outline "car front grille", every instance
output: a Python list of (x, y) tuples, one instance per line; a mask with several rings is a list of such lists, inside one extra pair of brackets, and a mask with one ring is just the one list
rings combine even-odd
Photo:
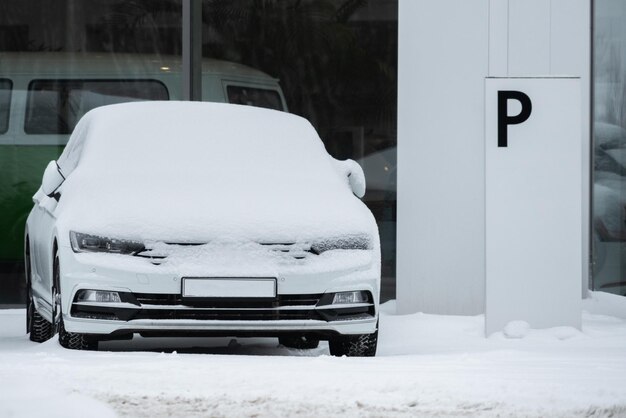
[(262, 321), (273, 320), (322, 320), (322, 317), (313, 310), (270, 310), (248, 309), (195, 309), (159, 310), (143, 309), (132, 319), (147, 319), (162, 320), (166, 319), (179, 320), (193, 319), (198, 320)]
[[(256, 302), (248, 301), (240, 302), (235, 300), (221, 301), (210, 301), (186, 302), (185, 305), (197, 307), (216, 308), (233, 308), (237, 307), (246, 308), (275, 308), (289, 306), (308, 306), (315, 307), (318, 303), (323, 294), (307, 294), (303, 295), (278, 295), (277, 300), (273, 301), (260, 301)], [(183, 305), (182, 295), (178, 294), (158, 294), (134, 293), (133, 295), (138, 303), (142, 305)]]
[(331, 321), (370, 318), (375, 315), (373, 303), (345, 307), (332, 305), (319, 306), (323, 294), (280, 295), (273, 301), (228, 300), (224, 301), (183, 301), (181, 294), (163, 294), (129, 293), (124, 295), (125, 302), (120, 304), (89, 303), (74, 301), (70, 314), (77, 318), (127, 321), (134, 320), (207, 320), (242, 321), (308, 320)]

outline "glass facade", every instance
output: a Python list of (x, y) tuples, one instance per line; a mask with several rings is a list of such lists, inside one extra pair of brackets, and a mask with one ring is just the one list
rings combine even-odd
[(181, 78), (179, 71), (181, 55), (182, 5), (180, 0), (157, 0), (130, 2), (123, 0), (96, 0), (87, 2), (75, 0), (28, 0), (0, 3), (0, 214), (0, 303), (18, 304), (24, 301), (23, 254), (24, 223), (33, 203), (31, 197), (40, 185), (43, 171), (49, 161), (58, 157), (76, 123), (84, 113), (97, 106), (127, 101), (176, 98), (180, 96)]
[(620, 0), (594, 0), (593, 65), (593, 135), (594, 159), (592, 209), (592, 289), (626, 296), (626, 24), (626, 3)]
[[(240, 63), (278, 79), (289, 111), (307, 118), (318, 131), (329, 153), (339, 159), (351, 158), (359, 162), (364, 169), (367, 181), (367, 192), (364, 200), (378, 221), (382, 248), (382, 300), (395, 298), (396, 172), (397, 56), (398, 0), (347, 1), (343, 0), (306, 1), (294, 0), (272, 1), (237, 0), (226, 2), (218, 0), (203, 0), (203, 57)], [(260, 90), (248, 89), (244, 100), (252, 100), (265, 107), (274, 107), (276, 101)]]
[[(383, 255), (383, 301), (395, 297), (395, 265), (397, 53), (397, 0), (350, 1), (346, 0), (222, 1), (203, 0), (202, 6), (201, 100), (237, 103), (288, 111), (307, 117), (317, 129), (329, 152), (336, 158), (354, 158), (364, 167), (368, 183), (368, 191), (364, 199), (375, 215), (380, 229)], [(178, 100), (182, 98), (182, 0), (148, 0), (133, 2), (122, 0), (25, 0), (0, 3), (0, 211), (0, 303), (20, 304), (23, 300), (23, 245), (24, 223), (46, 164), (59, 155), (77, 121), (90, 109), (107, 104), (140, 100)]]

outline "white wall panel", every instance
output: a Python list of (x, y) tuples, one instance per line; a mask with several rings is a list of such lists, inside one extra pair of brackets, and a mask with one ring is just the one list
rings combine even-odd
[(502, 77), (508, 75), (508, 48), (509, 36), (508, 32), (509, 14), (508, 0), (489, 0), (489, 76), (494, 77)]
[[(423, 311), (437, 313), (471, 314), (484, 312), (485, 300), (484, 157), (481, 145), (484, 138), (484, 76), (528, 76), (567, 75), (581, 77), (583, 111), (581, 117), (583, 134), (589, 132), (590, 0), (400, 0), (399, 13), (398, 162), (397, 290), (399, 312)], [(587, 134), (582, 146), (583, 168), (583, 232), (587, 232), (589, 185), (589, 138)], [(587, 289), (588, 239), (583, 237), (583, 289)]]
[(583, 259), (582, 264), (583, 279), (581, 284), (583, 297), (587, 295), (589, 284), (589, 260), (590, 249), (589, 245), (590, 217), (590, 137), (591, 101), (590, 82), (591, 26), (591, 4), (589, 0), (551, 0), (551, 75), (571, 75), (580, 77), (582, 86), (581, 97), (582, 103), (581, 128), (583, 133), (582, 152), (582, 214), (583, 222), (581, 226), (583, 235), (582, 248)]
[(484, 154), (483, 149), (484, 125), (484, 79), (488, 71), (488, 0), (401, 0), (399, 9), (398, 170), (397, 291), (399, 312), (423, 311), (456, 314), (477, 314), (484, 311)]
[(508, 17), (509, 23), (508, 71), (510, 76), (550, 75), (550, 25), (551, 13), (550, 0), (509, 0), (509, 13)]

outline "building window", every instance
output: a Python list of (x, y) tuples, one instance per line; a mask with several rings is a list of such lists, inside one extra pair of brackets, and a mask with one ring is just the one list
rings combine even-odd
[[(182, 48), (182, 0), (158, 0), (131, 2), (124, 0), (109, 0), (89, 1), (59, 0), (52, 3), (47, 0), (2, 1), (0, 19), (0, 133), (7, 132), (0, 136), (0, 237), (0, 304), (22, 304), (24, 300), (24, 224), (32, 205), (31, 198), (40, 185), (43, 172), (49, 161), (58, 158), (77, 120), (90, 109), (101, 105), (123, 101), (162, 99), (181, 97), (180, 57)], [(9, 113), (9, 92), (12, 97), (12, 109)]]
[[(367, 192), (363, 200), (373, 212), (379, 227), (382, 251), (382, 301), (395, 298), (396, 168), (397, 60), (398, 0), (371, 0), (366, 2), (339, 0), (320, 2), (292, 0), (266, 2), (246, 1), (225, 3), (221, 1), (203, 0), (203, 57), (235, 62), (278, 79), (288, 111), (307, 118), (317, 130), (329, 153), (337, 159), (351, 158), (362, 164), (367, 180)], [(248, 89), (247, 97), (236, 99), (275, 109), (277, 97)], [(203, 100), (206, 100), (208, 87), (203, 83)], [(243, 90), (232, 90), (233, 95)]]
[[(351, 158), (363, 165), (368, 186), (364, 201), (375, 215), (379, 227), (382, 247), (382, 300), (395, 298), (396, 162), (397, 58), (398, 0), (371, 0), (367, 1), (329, 0), (324, 2), (291, 0), (263, 2), (248, 0), (233, 2), (202, 0), (202, 36), (195, 38), (202, 50), (201, 96), (204, 101), (233, 102), (288, 111), (307, 118), (317, 130), (329, 153), (339, 159)], [(148, 2), (129, 2), (125, 0), (103, 0), (96, 2), (60, 0), (51, 8), (46, 0), (25, 0), (7, 3), (0, 17), (0, 74), (13, 82), (13, 103), (19, 103), (19, 121), (10, 121), (14, 142), (0, 142), (5, 160), (0, 168), (0, 212), (4, 214), (0, 227), (0, 303), (23, 303), (23, 236), (25, 219), (47, 163), (59, 155), (78, 119), (91, 108), (120, 101), (163, 99), (182, 99), (182, 0), (152, 0)], [(121, 84), (100, 82), (93, 79), (119, 80)], [(11, 74), (21, 74), (17, 83)], [(0, 88), (0, 107), (4, 93)]]
[(228, 85), (227, 90), (228, 102), (235, 104), (248, 105), (277, 110), (284, 110), (281, 101), (280, 95), (276, 90), (256, 88), (240, 86)]
[(620, 0), (595, 0), (594, 4), (593, 65), (593, 136), (594, 158), (593, 162), (592, 231), (592, 289), (623, 295), (626, 295), (626, 24), (626, 3)]

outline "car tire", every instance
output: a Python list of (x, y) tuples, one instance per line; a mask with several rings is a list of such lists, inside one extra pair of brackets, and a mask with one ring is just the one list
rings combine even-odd
[(32, 291), (32, 282), (30, 258), (30, 253), (27, 248), (25, 255), (26, 294), (26, 328), (30, 341), (41, 343), (49, 340), (54, 335), (52, 323), (46, 320), (36, 309), (34, 305)]
[(38, 313), (36, 309), (33, 309), (30, 318), (30, 323), (29, 327), (30, 329), (29, 338), (31, 341), (41, 343), (49, 340), (54, 335), (52, 323), (51, 323)]
[(68, 332), (65, 328), (62, 317), (62, 309), (59, 302), (61, 293), (60, 278), (60, 267), (58, 253), (54, 255), (53, 276), (53, 318), (58, 317), (58, 323), (53, 324), (52, 329), (53, 333), (57, 331), (59, 335), (58, 337), (60, 345), (67, 349), (82, 350), (97, 350), (98, 346), (97, 340), (89, 337), (85, 334)]
[(311, 338), (304, 336), (284, 336), (279, 338), (279, 343), (284, 346), (289, 348), (300, 349), (313, 349), (319, 347), (319, 339)]
[(329, 344), (330, 354), (334, 356), (361, 357), (372, 357), (376, 354), (378, 335), (378, 330), (371, 334), (349, 335), (345, 335), (333, 337), (329, 340)]
[(75, 333), (67, 332), (64, 326), (62, 318), (59, 325), (59, 341), (60, 345), (67, 349), (80, 350), (97, 350), (98, 346), (98, 341), (91, 338), (85, 334), (79, 333)]

